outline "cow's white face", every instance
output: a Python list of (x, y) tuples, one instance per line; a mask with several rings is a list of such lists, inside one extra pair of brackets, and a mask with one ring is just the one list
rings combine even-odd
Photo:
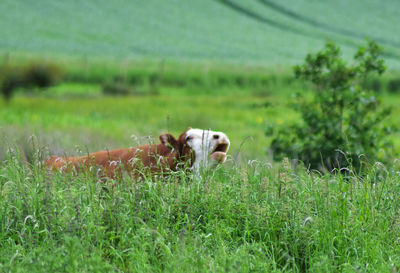
[(193, 164), (193, 169), (197, 171), (202, 167), (210, 166), (212, 167), (222, 163), (226, 160), (226, 156), (230, 145), (230, 142), (228, 138), (224, 133), (220, 132), (215, 132), (210, 130), (194, 129), (189, 129), (186, 133), (186, 142), (191, 148), (194, 152), (195, 156), (195, 160)]

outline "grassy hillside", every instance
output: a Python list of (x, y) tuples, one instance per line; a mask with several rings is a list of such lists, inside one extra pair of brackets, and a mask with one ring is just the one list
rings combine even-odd
[(200, 61), (261, 63), (265, 65), (286, 65), (300, 62), (308, 52), (319, 49), (326, 39), (332, 39), (342, 45), (345, 53), (354, 52), (354, 48), (362, 43), (365, 36), (376, 40), (385, 47), (386, 57), (390, 66), (400, 67), (400, 40), (397, 27), (400, 23), (397, 12), (400, 8), (400, 2), (394, 0), (380, 1), (376, 0), (356, 1), (337, 0), (333, 1), (307, 1), (289, 0), (284, 2), (267, 0), (194, 0), (190, 1), (180, 0), (164, 1), (160, 0), (138, 1), (121, 0), (113, 1), (61, 1), (42, 0), (31, 2), (4, 0), (0, 2), (0, 47), (2, 51), (50, 53), (60, 55), (81, 55), (118, 58), (172, 59), (190, 61)]

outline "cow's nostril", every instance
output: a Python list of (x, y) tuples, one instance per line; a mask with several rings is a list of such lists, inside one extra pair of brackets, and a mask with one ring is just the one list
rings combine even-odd
[(219, 139), (219, 135), (213, 135), (214, 140), (215, 139)]

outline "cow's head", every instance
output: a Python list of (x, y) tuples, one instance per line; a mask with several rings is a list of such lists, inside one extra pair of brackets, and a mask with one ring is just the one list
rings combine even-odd
[(164, 134), (160, 136), (161, 143), (169, 146), (175, 150), (178, 153), (180, 161), (188, 162), (190, 160), (190, 165), (195, 171), (199, 171), (200, 168), (209, 166), (213, 167), (217, 165), (225, 162), (230, 143), (228, 137), (223, 132), (215, 132), (210, 130), (194, 129), (190, 128), (184, 132), (176, 140), (171, 134)]
[(203, 167), (210, 166), (212, 167), (225, 162), (227, 153), (230, 145), (230, 142), (226, 134), (209, 130), (195, 129), (189, 128), (185, 133), (185, 141), (188, 146), (193, 150), (194, 156), (193, 169), (198, 170)]

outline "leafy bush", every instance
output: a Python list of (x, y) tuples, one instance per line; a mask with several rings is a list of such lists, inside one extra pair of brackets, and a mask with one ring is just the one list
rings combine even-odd
[(48, 87), (54, 84), (60, 80), (61, 76), (61, 71), (57, 66), (53, 64), (41, 63), (31, 63), (24, 66), (10, 66), (6, 65), (1, 69), (0, 78), (0, 90), (3, 96), (6, 101), (10, 100), (14, 91), (19, 88), (43, 88)]
[(294, 125), (278, 129), (272, 141), (271, 146), (275, 159), (281, 159), (285, 156), (299, 159), (313, 169), (332, 169), (347, 167), (351, 164), (359, 170), (362, 155), (371, 160), (377, 160), (379, 149), (390, 144), (385, 140), (388, 130), (380, 123), (390, 113), (389, 109), (380, 109), (380, 102), (373, 92), (365, 89), (365, 83), (371, 73), (383, 74), (385, 67), (383, 61), (379, 56), (381, 50), (375, 42), (369, 42), (368, 47), (361, 47), (355, 55), (353, 64), (348, 64), (340, 57), (340, 49), (335, 44), (328, 42), (323, 50), (315, 54), (306, 55), (305, 63), (294, 68), (296, 78), (309, 81), (314, 85), (313, 98), (308, 99), (298, 93), (298, 99), (294, 106), (301, 114), (302, 122)]
[(23, 77), (25, 81), (27, 87), (33, 86), (34, 87), (44, 88), (52, 85), (56, 83), (61, 77), (61, 72), (59, 68), (54, 64), (40, 63), (32, 63), (27, 65), (27, 66), (23, 68)]

